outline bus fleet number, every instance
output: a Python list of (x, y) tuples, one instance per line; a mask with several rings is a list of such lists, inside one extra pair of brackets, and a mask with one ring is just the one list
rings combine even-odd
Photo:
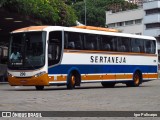
[(20, 76), (26, 76), (26, 73), (24, 72), (20, 72)]

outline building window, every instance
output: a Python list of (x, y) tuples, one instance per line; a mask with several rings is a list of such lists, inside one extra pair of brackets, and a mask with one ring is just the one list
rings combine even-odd
[(134, 33), (137, 35), (142, 35), (142, 33)]
[(124, 22), (119, 22), (118, 21), (117, 26), (124, 26)]
[(149, 24), (146, 24), (146, 29), (155, 28), (160, 28), (160, 23), (153, 23)]
[(131, 21), (125, 21), (125, 25), (132, 25), (133, 24), (133, 20), (129, 20)]
[(135, 22), (135, 24), (141, 24), (142, 23), (142, 19), (136, 19)]
[(109, 26), (107, 27), (111, 28), (115, 27), (115, 23), (112, 23), (107, 25)]
[(158, 8), (154, 9), (146, 10), (146, 15), (154, 14), (159, 13), (160, 13), (160, 8)]

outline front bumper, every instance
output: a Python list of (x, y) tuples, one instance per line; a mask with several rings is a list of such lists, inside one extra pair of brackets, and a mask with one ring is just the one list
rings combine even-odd
[(22, 77), (8, 76), (8, 81), (11, 86), (36, 86), (40, 85), (47, 86), (49, 85), (49, 79), (48, 74), (43, 74), (43, 75), (36, 77), (35, 76), (31, 77)]

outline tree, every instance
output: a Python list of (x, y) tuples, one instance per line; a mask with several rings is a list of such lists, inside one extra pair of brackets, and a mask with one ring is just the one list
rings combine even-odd
[(42, 21), (42, 24), (59, 25), (70, 26), (75, 25), (77, 17), (76, 16), (74, 13), (74, 11), (70, 6), (66, 5), (64, 1), (54, 0), (3, 0), (3, 2), (0, 2), (1, 5), (6, 9), (12, 12), (15, 12), (28, 17), (28, 16), (32, 19), (37, 19)]
[(1, 0), (0, 3), (0, 8), (3, 6), (6, 1), (7, 0)]
[[(100, 26), (104, 27), (105, 25), (105, 11), (110, 10), (114, 10), (115, 8), (117, 12), (118, 10), (122, 9), (124, 10), (128, 9), (132, 9), (137, 8), (137, 5), (129, 3), (124, 0), (86, 0), (86, 9), (87, 7), (86, 13), (87, 21), (87, 25), (96, 26)], [(84, 24), (85, 22), (85, 5), (84, 0), (79, 1), (81, 2), (75, 2), (77, 3), (73, 4), (73, 8), (74, 8), (78, 17), (78, 21)]]

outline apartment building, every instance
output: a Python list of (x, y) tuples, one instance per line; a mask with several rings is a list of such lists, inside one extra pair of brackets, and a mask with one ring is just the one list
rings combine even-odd
[(159, 63), (160, 61), (160, 0), (144, 0), (143, 6), (144, 12), (145, 10), (144, 23), (144, 35), (147, 35), (156, 37), (158, 43), (159, 55)]
[(121, 32), (135, 34), (139, 34), (139, 35), (143, 34), (143, 22), (144, 12), (143, 8), (139, 8), (139, 9), (130, 10), (126, 11), (116, 12), (117, 13), (112, 13), (112, 11), (107, 11), (106, 14), (106, 25), (110, 28), (112, 28), (120, 30)]
[(145, 12), (144, 21), (144, 34), (147, 35), (153, 36), (155, 37), (159, 37), (160, 33), (160, 0), (145, 0), (145, 2), (143, 4), (143, 8)]
[(113, 11), (107, 11), (106, 14), (106, 24), (108, 27), (118, 29), (123, 32), (128, 33), (137, 34), (141, 34), (145, 35), (152, 36), (156, 37), (159, 41), (160, 42), (159, 38), (160, 34), (160, 0), (143, 0), (143, 8), (135, 9), (126, 11), (122, 11), (114, 13), (111, 12)]

